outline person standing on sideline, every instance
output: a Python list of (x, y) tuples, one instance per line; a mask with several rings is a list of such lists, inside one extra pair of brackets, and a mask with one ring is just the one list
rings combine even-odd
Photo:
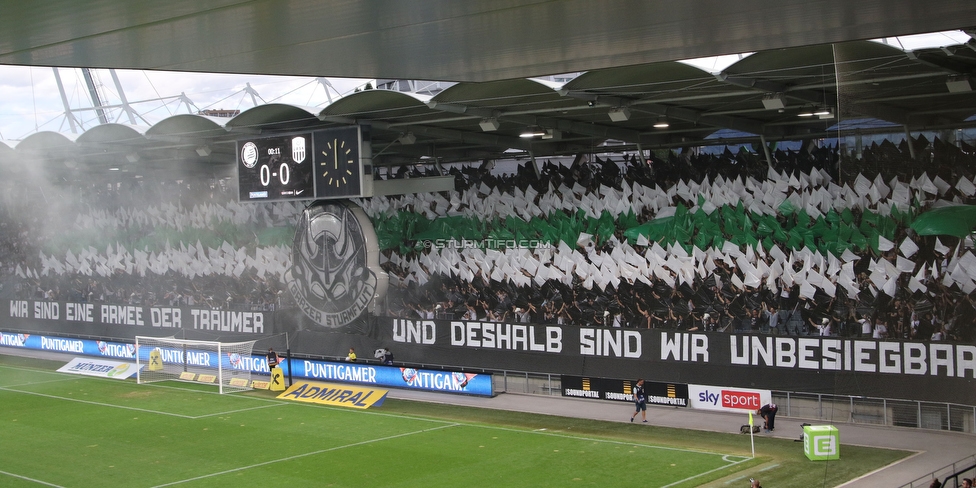
[(279, 361), (278, 355), (270, 346), (266, 355), (269, 371), (273, 369), (278, 365)]
[(639, 412), (642, 416), (642, 422), (647, 423), (646, 414), (646, 408), (647, 398), (643, 387), (644, 383), (644, 379), (638, 379), (636, 385), (633, 389), (632, 394), (636, 409), (630, 420), (632, 423)]
[(357, 358), (354, 348), (351, 347), (346, 358), (346, 361), (351, 362), (355, 362)]
[(762, 406), (756, 413), (764, 419), (764, 432), (772, 432), (774, 429), (775, 416), (778, 410), (776, 403), (770, 403)]

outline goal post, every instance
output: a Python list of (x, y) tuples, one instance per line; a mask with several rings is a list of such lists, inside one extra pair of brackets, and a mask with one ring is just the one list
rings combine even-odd
[(164, 337), (135, 336), (136, 358), (137, 370), (137, 382), (141, 384), (169, 380), (218, 385), (220, 393), (251, 390), (251, 365), (256, 362), (251, 359), (253, 346), (256, 341), (234, 342), (204, 341), (180, 339)]

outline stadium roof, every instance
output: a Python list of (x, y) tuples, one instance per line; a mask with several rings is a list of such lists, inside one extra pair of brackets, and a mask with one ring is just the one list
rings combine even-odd
[(464, 81), (484, 81), (521, 78), (675, 60), (967, 28), (976, 24), (976, 8), (971, 0), (739, 0), (734, 2), (617, 0), (465, 0), (390, 1), (312, 0), (169, 0), (165, 2), (136, 2), (121, 0), (4, 0), (0, 22), (0, 64), (319, 76)]
[[(606, 151), (608, 141), (617, 149), (683, 147), (709, 140), (711, 144), (808, 139), (836, 136), (837, 124), (857, 120), (866, 122), (843, 126), (866, 133), (901, 126), (914, 130), (937, 130), (974, 126), (976, 99), (971, 91), (951, 91), (947, 83), (976, 73), (976, 52), (967, 44), (909, 51), (866, 40), (832, 45), (808, 46), (755, 53), (713, 74), (680, 62), (663, 62), (587, 71), (563, 83), (529, 79), (453, 84), (433, 96), (398, 91), (397, 83), (348, 95), (321, 109), (275, 104), (261, 105), (228, 119), (184, 114), (168, 118), (147, 129), (107, 123), (84, 132), (74, 142), (45, 133), (32, 134), (5, 155), (34, 154), (42, 159), (115, 161), (136, 171), (140, 161), (190, 159), (232, 170), (235, 139), (256, 133), (277, 133), (358, 123), (370, 125), (376, 166), (414, 163), (428, 157), (444, 162), (496, 159), (516, 155), (542, 157)], [(528, 129), (537, 130), (541, 136), (519, 137)], [(715, 134), (736, 134), (735, 139), (715, 139)], [(106, 164), (95, 164), (92, 170), (104, 170)], [(666, 121), (668, 128), (654, 127)]]
[[(712, 144), (837, 137), (835, 126), (891, 131), (892, 124), (914, 131), (972, 127), (976, 106), (971, 76), (976, 76), (976, 40), (911, 51), (858, 38), (976, 25), (976, 5), (969, 0), (926, 2), (870, 1), (858, 3), (856, 16), (844, 1), (749, 2), (698, 10), (699, 2), (667, 3), (667, 16), (657, 2), (611, 1), (596, 13), (588, 2), (433, 2), (403, 13), (405, 2), (245, 2), (226, 0), (198, 6), (198, 2), (167, 2), (166, 7), (115, 2), (12, 2), (0, 23), (0, 62), (73, 66), (178, 69), (375, 77), (392, 74), (381, 89), (365, 90), (340, 99), (320, 110), (277, 103), (256, 107), (229, 119), (191, 115), (176, 115), (145, 129), (106, 123), (72, 139), (43, 132), (27, 137), (12, 151), (0, 149), (0, 161), (26, 158), (96, 176), (109, 169), (132, 175), (172, 170), (171, 161), (182, 161), (205, 174), (233, 173), (234, 140), (256, 133), (277, 133), (358, 123), (370, 125), (375, 165), (396, 165), (432, 159), (442, 162), (490, 160), (515, 156), (544, 157), (623, 149), (695, 146), (708, 139)], [(754, 52), (715, 72), (668, 59), (726, 53), (733, 49)], [(398, 79), (482, 80), (438, 84), (446, 89), (425, 94), (403, 92)], [(563, 72), (572, 74), (545, 79), (526, 76)], [(10, 20), (16, 18), (35, 20), (29, 27)], [(716, 134), (736, 134), (734, 139), (716, 139)], [(483, 37), (483, 23), (495, 29)], [(809, 44), (808, 40), (845, 42)], [(539, 135), (520, 138), (529, 129)], [(340, 49), (350, 39), (362, 41)]]

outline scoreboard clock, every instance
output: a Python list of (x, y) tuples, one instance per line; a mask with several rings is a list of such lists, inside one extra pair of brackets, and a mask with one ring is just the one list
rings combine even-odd
[(339, 198), (357, 197), (363, 195), (362, 133), (358, 125), (317, 131), (265, 137), (237, 141), (239, 195), (242, 202)]
[(356, 197), (362, 195), (361, 137), (359, 126), (318, 131), (313, 134), (315, 151), (314, 160), (314, 169), (317, 198), (333, 198)]

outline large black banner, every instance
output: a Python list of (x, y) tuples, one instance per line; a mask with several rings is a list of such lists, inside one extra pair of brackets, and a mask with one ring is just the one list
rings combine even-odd
[(793, 337), (752, 334), (694, 333), (657, 329), (590, 328), (573, 326), (382, 318), (376, 323), (378, 339), (396, 351), (399, 359), (481, 368), (547, 372), (569, 375), (612, 378), (646, 378), (650, 381), (725, 385), (751, 388), (958, 403), (976, 405), (976, 345), (935, 342), (927, 343), (832, 337)]
[(360, 320), (340, 328), (325, 328), (304, 318), (301, 310), (259, 311), (214, 310), (189, 307), (160, 307), (33, 300), (8, 300), (8, 313), (1, 315), (0, 330), (54, 332), (77, 337), (88, 336), (122, 338), (145, 335), (231, 341), (260, 339), (282, 348), (287, 343), (293, 353), (329, 357), (344, 357), (351, 346), (367, 361), (375, 349), (389, 348), (398, 362), (424, 366), (535, 372), (595, 378), (639, 378), (663, 383), (718, 384), (733, 387), (916, 400), (976, 405), (976, 345), (941, 342), (919, 342), (831, 337), (803, 337), (645, 329), (597, 328), (564, 325), (435, 320), (415, 320), (387, 317)]
[(92, 336), (118, 338), (131, 338), (137, 335), (201, 338), (218, 337), (225, 341), (258, 339), (275, 333), (275, 313), (267, 311), (217, 310), (207, 308), (148, 306), (106, 303), (49, 301), (39, 300), (6, 300), (8, 312), (0, 323), (5, 329), (53, 332), (75, 336)]

